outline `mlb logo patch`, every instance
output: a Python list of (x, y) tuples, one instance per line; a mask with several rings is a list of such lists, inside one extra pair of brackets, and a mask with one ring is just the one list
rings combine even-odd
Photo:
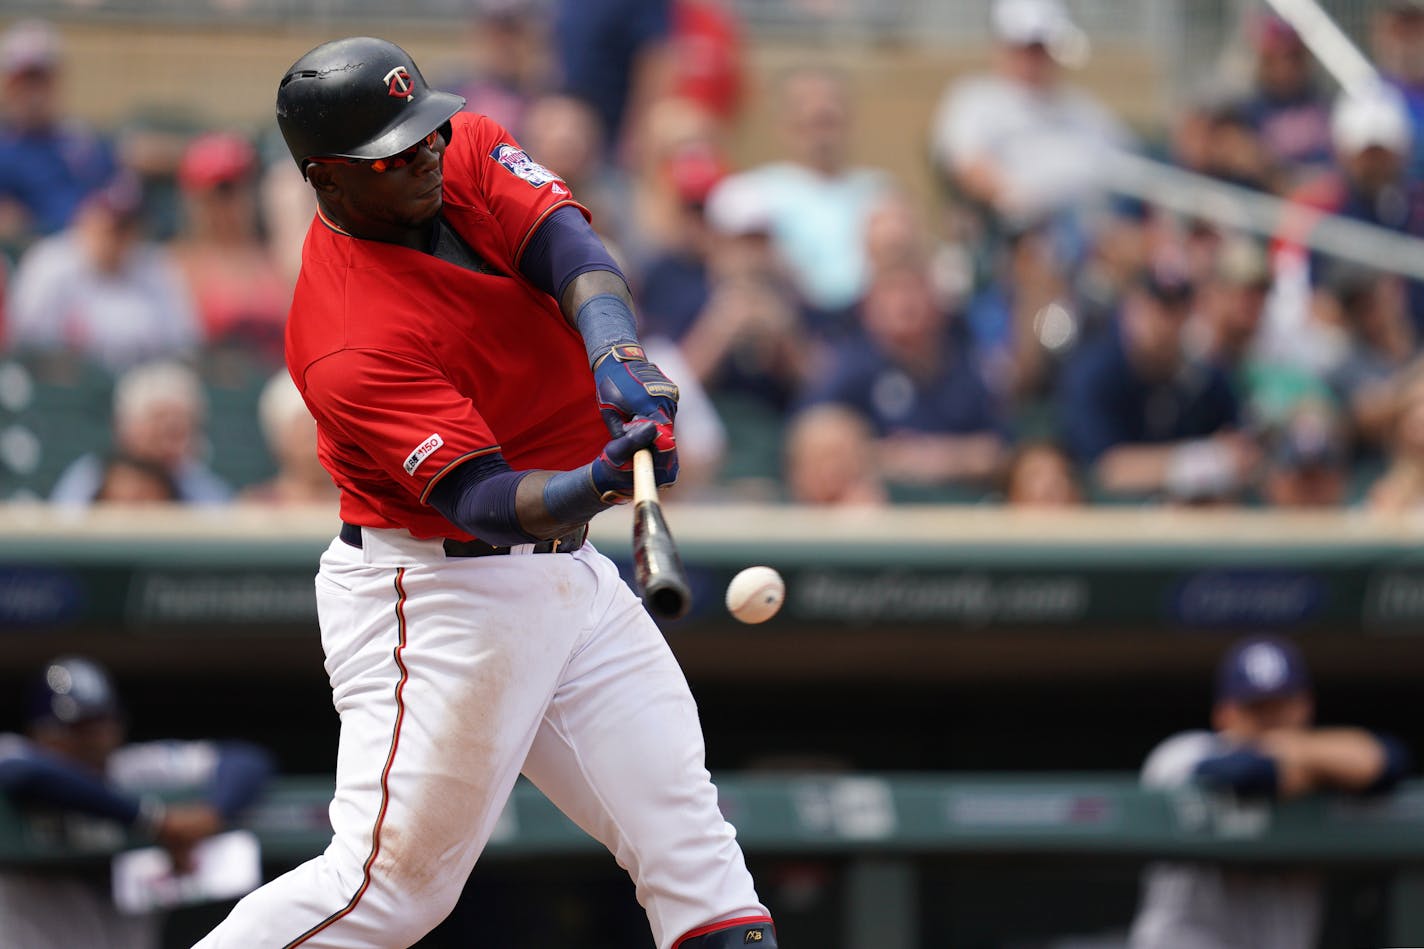
[(404, 470), (412, 476), (424, 460), (443, 446), (443, 438), (437, 433), (432, 433), (415, 448), (408, 456), (404, 463)]
[(499, 144), (491, 154), (491, 157), (513, 175), (526, 181), (533, 187), (537, 188), (549, 183), (562, 180), (559, 176), (540, 164), (532, 160), (524, 150), (508, 144)]

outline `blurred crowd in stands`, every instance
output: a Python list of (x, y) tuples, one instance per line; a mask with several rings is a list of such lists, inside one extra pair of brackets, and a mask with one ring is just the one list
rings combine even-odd
[[(953, 502), (1054, 506), (1100, 503), (1410, 508), (1424, 502), (1424, 281), (1361, 262), (1321, 253), (1311, 235), (1344, 218), (1385, 236), (1424, 237), (1424, 1), (1381, 0), (1371, 14), (1368, 52), (1388, 81), (1340, 94), (1290, 27), (1259, 9), (1241, 23), (1252, 69), (1238, 87), (1200, 90), (1157, 128), (1132, 128), (1071, 81), (1091, 44), (1059, 0), (995, 0), (987, 72), (953, 77), (917, 135), (939, 190), (928, 202), (887, 170), (850, 161), (859, 135), (845, 76), (828, 63), (752, 81), (745, 30), (720, 0), (478, 0), (468, 69), (426, 76), (509, 128), (533, 157), (565, 178), (626, 270), (653, 358), (681, 385), (682, 499), (784, 501), (821, 505)], [(63, 113), (57, 89), (69, 62), (52, 25), (13, 23), (0, 41), (0, 240), (7, 262), (0, 352), (0, 497), (65, 501), (176, 499), (194, 503), (322, 501), (334, 490), (314, 461), (314, 429), (281, 366), (281, 331), (313, 200), (273, 129), (175, 129), (155, 120), (103, 134)], [(1196, 215), (1114, 188), (1121, 153), (1283, 201), (1294, 211), (1255, 233), (1228, 228), (1204, 198)], [(779, 158), (735, 168), (729, 147), (753, 93), (775, 103)]]

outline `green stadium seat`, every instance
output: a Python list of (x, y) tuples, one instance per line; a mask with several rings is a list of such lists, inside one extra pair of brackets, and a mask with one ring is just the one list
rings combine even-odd
[(0, 500), (44, 499), (65, 467), (84, 453), (106, 450), (110, 443), (113, 376), (104, 368), (80, 356), (68, 353), (15, 353), (0, 357)]

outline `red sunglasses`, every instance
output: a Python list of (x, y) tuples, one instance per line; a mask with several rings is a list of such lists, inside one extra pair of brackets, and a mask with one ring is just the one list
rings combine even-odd
[(440, 136), (440, 129), (433, 131), (423, 139), (406, 149), (394, 155), (376, 159), (366, 159), (339, 157), (315, 157), (307, 159), (309, 163), (328, 163), (367, 164), (375, 173), (382, 173), (389, 169), (400, 169), (415, 161), (422, 147), (433, 149)]

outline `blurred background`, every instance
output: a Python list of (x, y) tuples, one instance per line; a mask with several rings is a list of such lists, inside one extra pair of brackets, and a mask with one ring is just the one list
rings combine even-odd
[[(568, 182), (630, 278), (648, 350), (684, 391), (678, 426), (683, 478), (668, 495), (669, 517), (696, 585), (694, 613), (666, 627), (701, 707), (710, 763), (786, 945), (827, 949), (1419, 945), (1424, 938), (1424, 791), (1406, 779), (1424, 731), (1416, 710), (1424, 607), (1424, 2), (1325, 0), (1339, 34), (1300, 31), (1252, 0), (0, 0), (0, 731), (24, 732), (24, 686), (51, 655), (88, 654), (114, 674), (130, 738), (238, 738), (268, 749), (279, 778), (252, 818), (273, 874), (320, 850), (337, 733), (317, 640), (310, 576), (337, 524), (334, 488), (314, 460), (314, 425), (282, 368), (282, 328), (314, 202), (274, 126), (275, 85), (290, 62), (327, 38), (370, 33), (402, 44), (435, 87), (460, 93)], [(523, 787), (454, 917), (421, 946), (647, 946), (642, 914), (618, 868)], [(1149, 933), (1154, 872), (1166, 869), (1211, 895), (1181, 899), (1175, 913), (1213, 907), (1235, 922), (1277, 918), (1242, 943)], [(21, 812), (0, 812), (0, 861), (95, 868), (110, 845), (34, 832)], [(737, 625), (721, 605), (727, 579), (758, 562), (787, 577), (787, 607), (764, 627)], [(1161, 742), (1192, 729), (1217, 743), (1174, 770), (1138, 772)], [(1235, 748), (1274, 762), (1270, 788), (1198, 764)], [(1310, 715), (1243, 726), (1221, 710), (1306, 696)], [(173, 913), (162, 945), (187, 945), (226, 909), (208, 904)], [(594, 541), (626, 562), (628, 520), (616, 511), (595, 523)], [(1233, 647), (1263, 634), (1304, 680)], [(1341, 734), (1363, 742), (1363, 772), (1330, 757)], [(1323, 739), (1303, 759), (1284, 732)], [(1261, 688), (1233, 692), (1232, 668)]]

